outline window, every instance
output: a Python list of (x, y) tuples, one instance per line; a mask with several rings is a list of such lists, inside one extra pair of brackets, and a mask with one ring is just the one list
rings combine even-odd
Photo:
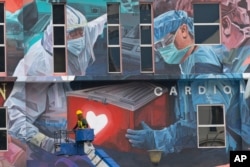
[(52, 11), (53, 18), (52, 23), (53, 21), (53, 51), (54, 65), (53, 63), (54, 69), (54, 75), (65, 75), (66, 71), (66, 41), (65, 36), (66, 38), (65, 31), (65, 4), (59, 3), (53, 3), (52, 7), (53, 13)]
[(8, 150), (7, 143), (8, 139), (7, 141), (7, 117), (6, 108), (4, 108), (0, 107), (0, 144), (1, 142), (0, 147), (0, 151), (6, 151)]
[(198, 113), (197, 120), (198, 118), (197, 125), (198, 147), (201, 148), (212, 148), (225, 147), (225, 136), (226, 132), (225, 125), (225, 113), (224, 106), (222, 105), (198, 105), (197, 108), (197, 115)]
[(6, 46), (5, 39), (5, 12), (4, 3), (0, 2), (0, 76), (6, 76), (6, 52), (5, 48), (6, 50), (5, 44)]
[(140, 5), (140, 41), (141, 59), (140, 57), (141, 63), (140, 61), (141, 67), (141, 72), (144, 73), (150, 73), (154, 71), (153, 48), (153, 42), (152, 35), (153, 37), (152, 29), (153, 25), (152, 24), (152, 5), (147, 3), (143, 3), (141, 4)]
[(108, 44), (111, 45), (119, 45), (120, 41), (119, 40), (119, 26), (109, 26), (108, 29), (108, 36), (109, 36), (108, 40)]
[(198, 44), (220, 44), (220, 11), (219, 4), (193, 4), (194, 21), (194, 25), (195, 43)]
[(121, 52), (120, 30), (120, 4), (118, 3), (108, 3), (107, 6), (107, 22), (108, 46), (108, 50), (107, 48), (108, 54), (108, 72), (111, 73), (118, 73), (122, 72), (121, 61)]
[(109, 47), (108, 50), (109, 56), (108, 54), (109, 68), (109, 72), (119, 72), (119, 69), (121, 69), (120, 64), (120, 48), (116, 47)]

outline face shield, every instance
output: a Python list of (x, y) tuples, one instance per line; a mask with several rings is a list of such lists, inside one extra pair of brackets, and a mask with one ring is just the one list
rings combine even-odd
[(82, 28), (86, 26), (87, 24), (87, 20), (85, 16), (79, 11), (67, 5), (66, 7), (67, 15), (67, 32), (70, 32), (78, 28)]
[(84, 28), (82, 27), (78, 28), (72, 30), (68, 32), (67, 31), (68, 40), (75, 39), (79, 38), (84, 36)]
[(162, 48), (163, 48), (174, 42), (175, 36), (175, 34), (176, 32), (172, 33), (167, 34), (164, 38), (163, 38), (157, 42), (155, 44), (155, 48), (156, 50)]

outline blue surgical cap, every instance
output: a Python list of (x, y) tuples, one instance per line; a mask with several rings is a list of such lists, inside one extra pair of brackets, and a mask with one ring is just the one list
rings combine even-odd
[(161, 39), (167, 34), (173, 32), (175, 32), (182, 24), (186, 24), (188, 27), (190, 33), (194, 35), (193, 18), (189, 17), (185, 11), (177, 10), (173, 10), (164, 13), (158, 16), (154, 19), (154, 38), (155, 42), (159, 41)]

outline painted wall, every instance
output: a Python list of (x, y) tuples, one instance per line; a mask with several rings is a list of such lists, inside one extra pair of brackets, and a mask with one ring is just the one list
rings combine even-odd
[[(151, 164), (147, 150), (156, 149), (164, 151), (159, 166), (216, 166), (229, 163), (229, 150), (249, 150), (249, 100), (245, 88), (247, 82), (243, 80), (227, 79), (215, 79), (201, 80), (171, 80), (142, 81), (138, 80), (126, 81), (85, 81), (32, 83), (10, 82), (1, 82), (1, 90), (6, 90), (6, 99), (1, 93), (1, 105), (8, 108), (8, 126), (9, 138), (8, 151), (0, 152), (3, 158), (2, 163), (11, 164), (17, 166), (33, 166), (37, 165), (44, 166), (59, 166), (60, 162), (73, 166), (87, 165), (86, 156), (56, 156), (54, 152), (54, 132), (64, 129), (72, 130), (76, 122), (76, 111), (80, 109), (87, 120), (90, 127), (94, 129), (95, 137), (93, 143), (96, 148), (101, 148), (121, 166), (139, 166), (143, 164), (147, 165)], [(224, 116), (219, 118), (225, 118), (225, 128), (215, 140), (210, 141), (219, 131), (208, 132), (200, 131), (198, 127), (197, 105), (220, 105), (224, 107)], [(202, 132), (210, 136), (205, 143), (201, 144)], [(209, 148), (197, 148), (200, 142), (200, 147), (204, 146)], [(207, 120), (209, 113), (202, 118)], [(38, 144), (33, 140), (42, 142)], [(218, 142), (225, 140), (222, 144)], [(73, 141), (74, 136), (70, 136)], [(38, 133), (40, 136), (34, 135)]]
[[(208, 73), (248, 73), (249, 55), (248, 43), (249, 35), (247, 25), (249, 25), (249, 5), (241, 7), (241, 1), (230, 6), (230, 1), (221, 2), (220, 23), (225, 22), (226, 25), (221, 24), (220, 28), (221, 40), (221, 45), (200, 45), (194, 48), (194, 19), (191, 1), (170, 1), (165, 3), (164, 1), (155, 1), (153, 4), (153, 11), (155, 54), (154, 62), (155, 66), (154, 77), (179, 78), (181, 74)], [(74, 19), (81, 16), (82, 21), (86, 19), (85, 30), (85, 49), (77, 60), (75, 56), (82, 50), (72, 49), (72, 41), (68, 40), (68, 75), (72, 75), (81, 76), (85, 79), (92, 78), (110, 78), (114, 77), (127, 78), (131, 78), (134, 76), (145, 76), (141, 73), (140, 60), (141, 55), (140, 46), (140, 27), (138, 26), (140, 22), (139, 2), (135, 1), (128, 5), (127, 1), (122, 1), (120, 14), (122, 62), (122, 72), (119, 76), (108, 72), (107, 37), (107, 18), (105, 14), (107, 11), (106, 6), (107, 2), (102, 0), (94, 2), (88, 1), (82, 2), (71, 0), (66, 3), (79, 12), (77, 17), (70, 10), (66, 10), (68, 20), (66, 24), (68, 28), (74, 24)], [(50, 24), (52, 8), (50, 3), (41, 0), (37, 0), (32, 3), (26, 2), (24, 7), (19, 10), (15, 9), (7, 4), (6, 8), (7, 58), (8, 67), (7, 72), (8, 76), (12, 76), (15, 71), (23, 71), (23, 76), (53, 76), (53, 58), (46, 58), (46, 52), (41, 56), (42, 51), (52, 52), (53, 29)], [(188, 26), (188, 30), (191, 35), (192, 41), (186, 42), (179, 38), (180, 34), (175, 33), (184, 22)], [(32, 59), (44, 59), (43, 66), (39, 69), (31, 67), (34, 60)], [(175, 35), (175, 46), (183, 51), (173, 53), (173, 50), (169, 50), (172, 46), (166, 44), (167, 39), (169, 44)], [(77, 66), (80, 64), (84, 64), (78, 71), (71, 66)], [(204, 32), (209, 37), (214, 35), (213, 32)], [(23, 59), (25, 66), (20, 63), (18, 67), (19, 59)], [(184, 56), (188, 48), (190, 52), (195, 51)], [(230, 12), (234, 10), (237, 16)], [(178, 43), (185, 43), (183, 47)], [(171, 57), (170, 52), (176, 55)], [(20, 3), (16, 3), (16, 9)], [(170, 16), (174, 20), (168, 20)], [(45, 41), (41, 44), (41, 38)], [(205, 67), (205, 71), (202, 67)], [(94, 9), (91, 11), (87, 10)]]
[[(188, 49), (193, 50), (188, 56), (169, 50), (170, 46), (160, 47), (155, 43), (155, 74), (140, 74), (140, 52), (128, 51), (126, 46), (138, 47), (140, 43), (138, 28), (140, 22), (138, 1), (121, 1), (121, 17), (123, 74), (110, 74), (107, 70), (107, 52), (106, 1), (102, 0), (80, 2), (75, 0), (68, 0), (67, 4), (80, 12), (81, 18), (86, 18), (84, 42), (87, 46), (80, 45), (80, 55), (76, 48), (68, 51), (68, 68), (79, 70), (68, 74), (77, 76), (53, 76), (53, 60), (50, 54), (52, 37), (50, 22), (51, 18), (51, 4), (41, 0), (22, 2), (15, 1), (6, 3), (7, 73), (9, 77), (1, 77), (0, 90), (0, 105), (8, 108), (8, 143), (8, 151), (0, 152), (0, 162), (5, 166), (89, 166), (86, 160), (86, 156), (74, 156), (68, 157), (56, 156), (53, 151), (54, 138), (54, 131), (62, 129), (67, 129), (71, 130), (76, 122), (76, 110), (81, 109), (90, 126), (95, 132), (94, 144), (96, 148), (102, 148), (121, 166), (151, 166), (147, 150), (156, 149), (163, 151), (163, 155), (159, 166), (217, 166), (229, 163), (229, 150), (250, 150), (249, 115), (249, 93), (250, 83), (245, 77), (249, 72), (249, 27), (249, 0), (247, 6), (241, 6), (241, 2), (230, 4), (231, 1), (223, 1), (221, 8), (221, 28), (221, 45), (207, 45), (195, 46), (193, 42), (188, 44)], [(178, 40), (183, 40), (181, 25), (184, 21), (188, 26), (188, 34), (192, 34), (193, 14), (191, 0), (169, 1), (153, 1), (154, 25), (154, 42), (163, 41), (174, 35), (176, 40), (174, 46), (178, 48)], [(225, 137), (225, 145), (221, 148), (197, 148), (198, 137), (197, 118), (197, 105), (224, 105), (226, 130), (222, 133)], [(92, 64), (84, 60), (94, 55), (95, 60)], [(90, 13), (87, 9), (98, 9), (96, 13)], [(68, 11), (67, 19), (71, 18), (73, 14)], [(172, 57), (169, 53), (178, 57), (178, 61)], [(72, 43), (68, 40), (68, 49)], [(98, 29), (90, 29), (98, 25)], [(68, 27), (71, 20), (67, 20)]]

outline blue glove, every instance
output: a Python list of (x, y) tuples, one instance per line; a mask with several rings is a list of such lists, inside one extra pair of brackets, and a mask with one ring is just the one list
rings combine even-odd
[(154, 134), (154, 130), (151, 129), (145, 122), (141, 122), (142, 128), (142, 130), (135, 130), (129, 129), (127, 130), (126, 139), (127, 137), (130, 143), (131, 143), (133, 147), (141, 148), (149, 150), (151, 149), (155, 149), (155, 143)]
[(155, 149), (163, 151), (164, 153), (168, 153), (179, 152), (184, 148), (191, 148), (195, 147), (197, 143), (196, 138), (196, 132), (195, 128), (187, 127), (189, 126), (184, 126), (179, 122), (177, 122), (171, 125), (160, 130), (154, 130), (149, 127), (145, 122), (141, 122), (142, 128), (143, 126), (142, 130), (134, 130), (128, 129), (127, 132), (126, 136), (133, 147), (142, 148), (148, 150)]

